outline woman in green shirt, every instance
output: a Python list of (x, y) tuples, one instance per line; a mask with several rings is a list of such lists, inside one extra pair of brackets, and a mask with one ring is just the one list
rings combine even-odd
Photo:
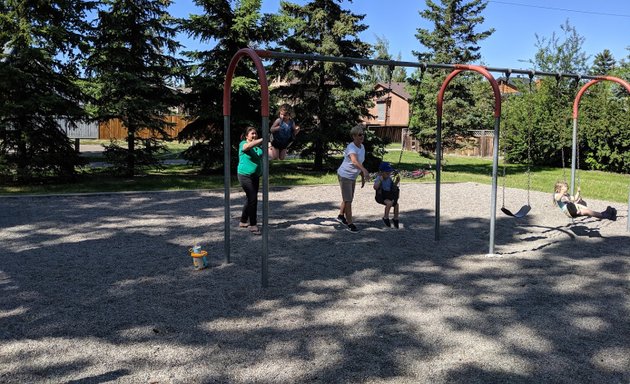
[(261, 162), (263, 152), (260, 145), (264, 139), (258, 138), (256, 128), (250, 126), (246, 128), (245, 135), (245, 139), (240, 142), (239, 147), (239, 160), (237, 170), (238, 179), (246, 195), (246, 202), (243, 209), (239, 225), (242, 228), (248, 228), (254, 234), (259, 234), (261, 233), (257, 225), (257, 198), (262, 171)]

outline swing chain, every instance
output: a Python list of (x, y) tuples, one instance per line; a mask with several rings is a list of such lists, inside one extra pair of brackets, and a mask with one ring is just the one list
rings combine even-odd
[[(503, 159), (503, 169), (502, 192), (502, 208), (505, 208), (506, 180), (506, 170), (507, 166), (506, 162), (507, 150), (505, 146), (504, 146), (503, 150), (504, 154)], [(506, 84), (509, 84), (509, 80), (511, 73), (511, 69), (509, 69), (505, 72), (506, 78)], [(506, 122), (508, 121), (507, 117), (507, 113), (506, 112), (506, 118), (503, 120)], [(506, 92), (505, 97), (507, 101), (507, 99), (508, 95)], [(505, 109), (503, 107), (502, 110), (504, 110)], [(507, 112), (507, 108), (505, 111)]]
[[(420, 70), (420, 76), (417, 83), (416, 87), (416, 91), (413, 99), (411, 105), (408, 119), (407, 128), (407, 138), (410, 134), (410, 130), (411, 120), (414, 115), (414, 106), (417, 99), (426, 69), (426, 65), (421, 65)], [(402, 136), (401, 144), (401, 150), (399, 156), (398, 165), (400, 165), (402, 160), (403, 153), (405, 146), (405, 136)], [(401, 134), (402, 135), (402, 131)]]
[[(576, 170), (575, 170), (577, 178), (577, 187), (579, 190), (581, 186), (580, 173), (580, 149), (579, 130), (575, 133), (577, 134), (576, 139)], [(581, 78), (581, 76), (577, 76), (579, 77), (575, 79), (575, 89), (577, 90), (579, 86), (579, 82)]]
[(532, 92), (533, 92), (532, 87), (534, 72), (532, 71), (529, 75), (529, 93), (530, 99), (529, 103), (530, 107), (530, 111), (528, 119), (527, 134), (528, 145), (527, 150), (527, 204), (530, 205), (531, 175), (531, 168), (532, 162), (531, 157), (532, 135), (532, 121), (534, 112), (533, 105), (533, 100), (531, 100)]
[(388, 126), (390, 115), (390, 111), (392, 100), (392, 89), (393, 73), (395, 69), (395, 65), (389, 65), (387, 74), (388, 76), (387, 94), (386, 105), (386, 109), (384, 125), (386, 127)]
[[(558, 126), (560, 129), (560, 137), (561, 155), (562, 177), (564, 182), (567, 182), (565, 160), (565, 145), (564, 138), (566, 129), (565, 124), (563, 124), (562, 114), (559, 114), (559, 122)], [(556, 102), (560, 101), (560, 83), (562, 78), (560, 74), (555, 75), (556, 81)]]

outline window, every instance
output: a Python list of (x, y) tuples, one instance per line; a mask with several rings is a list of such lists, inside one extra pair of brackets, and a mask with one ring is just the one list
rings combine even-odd
[(385, 117), (386, 107), (385, 109), (386, 104), (384, 101), (381, 101), (377, 102), (377, 120), (380, 121), (385, 121)]

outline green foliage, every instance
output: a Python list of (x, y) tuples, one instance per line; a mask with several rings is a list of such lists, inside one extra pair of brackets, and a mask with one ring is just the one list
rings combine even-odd
[[(573, 128), (572, 107), (577, 92), (587, 81), (580, 82), (543, 78), (532, 94), (509, 96), (504, 106), (502, 148), (506, 153), (506, 160), (510, 162), (523, 162), (529, 150), (533, 164), (570, 167)], [(592, 86), (583, 94), (579, 108), (577, 153), (576, 164), (579, 168), (620, 172), (629, 172), (630, 119), (629, 96), (626, 90), (615, 83), (604, 81)], [(538, 51), (532, 65), (543, 71), (573, 73), (585, 73), (588, 56), (582, 50), (583, 39), (568, 22), (560, 27), (565, 36), (563, 41), (554, 33), (550, 39), (538, 38)], [(624, 61), (617, 68), (614, 59), (607, 49), (596, 56), (593, 66), (588, 72), (594, 74), (612, 74), (622, 78), (629, 73), (624, 70)], [(532, 128), (531, 145), (527, 146), (526, 126)]]
[(611, 73), (615, 69), (616, 65), (616, 61), (609, 49), (604, 49), (603, 51), (595, 55), (595, 58), (590, 73), (592, 75), (607, 75)]
[[(374, 85), (378, 83), (388, 83), (390, 80), (394, 82), (405, 82), (407, 77), (406, 69), (403, 67), (396, 67), (391, 70), (386, 66), (379, 66), (374, 65), (366, 67), (363, 81), (369, 85)], [(374, 45), (374, 53), (372, 56), (373, 59), (384, 60), (394, 60), (393, 56), (389, 52), (389, 42), (386, 37), (382, 36), (382, 37), (376, 36), (377, 41)], [(400, 52), (395, 60), (400, 61), (401, 57)]]
[(583, 96), (580, 104), (579, 125), (579, 144), (581, 165), (589, 169), (622, 172), (626, 173), (630, 172), (630, 95), (625, 95), (621, 98), (615, 95), (613, 83), (608, 82), (602, 82), (589, 87), (590, 92), (586, 92)]
[[(481, 59), (479, 42), (487, 38), (494, 32), (493, 28), (480, 32), (476, 30), (485, 21), (481, 14), (487, 5), (487, 1), (479, 0), (468, 1), (456, 0), (440, 0), (440, 4), (427, 0), (427, 8), (420, 12), (420, 16), (433, 24), (433, 30), (419, 28), (416, 36), (421, 44), (429, 49), (424, 52), (414, 52), (420, 61), (439, 63), (470, 63)], [(483, 95), (487, 93), (471, 89), (478, 74), (462, 73), (452, 80), (444, 95), (442, 127), (442, 142), (444, 147), (456, 147), (456, 136), (466, 136), (469, 130), (482, 128), (478, 125), (486, 121), (484, 114), (487, 107), (487, 96), (477, 101), (473, 93)], [(414, 114), (410, 123), (411, 133), (419, 139), (423, 148), (434, 150), (436, 145), (435, 139), (437, 123), (435, 104), (437, 93), (446, 77), (443, 70), (427, 70), (422, 84), (418, 89), (418, 94), (413, 103)]]
[(588, 61), (589, 57), (583, 50), (584, 37), (580, 36), (575, 28), (567, 21), (559, 27), (564, 34), (564, 41), (554, 31), (551, 37), (547, 38), (536, 35), (537, 42), (536, 46), (538, 50), (535, 55), (534, 59), (529, 61), (538, 70), (548, 72), (579, 73), (586, 73), (588, 69)]
[[(201, 15), (191, 15), (190, 19), (180, 21), (183, 30), (211, 46), (209, 50), (184, 52), (190, 61), (186, 68), (186, 84), (192, 91), (185, 97), (185, 106), (192, 122), (181, 133), (179, 140), (195, 140), (196, 144), (189, 148), (183, 155), (186, 159), (202, 167), (204, 173), (223, 166), (223, 96), (225, 76), (231, 59), (239, 49), (258, 46), (272, 41), (279, 36), (283, 26), (278, 16), (260, 15), (261, 0), (243, 0), (239, 1), (219, 0), (201, 0), (196, 3), (204, 10)], [(261, 116), (260, 105), (260, 89), (257, 75), (250, 60), (246, 58), (241, 60), (236, 68), (231, 95), (231, 153), (235, 154), (241, 134), (246, 126), (260, 127)]]
[[(356, 66), (344, 63), (276, 61), (272, 67), (271, 73), (286, 79), (286, 84), (274, 90), (276, 96), (285, 100), (294, 100), (296, 115), (304, 132), (298, 137), (306, 144), (303, 148), (302, 156), (314, 158), (315, 168), (321, 169), (325, 161), (336, 151), (341, 150), (350, 139), (349, 130), (361, 120), (361, 116), (367, 116), (373, 93), (373, 85), (363, 86), (358, 82), (359, 76)], [(326, 0), (313, 0), (302, 6), (288, 2), (282, 3), (281, 15), (286, 22), (287, 35), (278, 42), (279, 46), (292, 52), (362, 58), (367, 58), (371, 52), (370, 45), (359, 40), (358, 34), (368, 27), (360, 23), (364, 17), (342, 9), (339, 5), (340, 1)]]
[(481, 0), (441, 0), (439, 5), (431, 0), (426, 0), (427, 8), (420, 12), (421, 17), (433, 23), (433, 31), (418, 27), (416, 37), (424, 47), (429, 49), (425, 52), (413, 51), (420, 61), (442, 63), (470, 63), (478, 61), (481, 57), (479, 43), (495, 32), (493, 28), (480, 32), (475, 29), (483, 23), (484, 18), (481, 14), (487, 6), (487, 1)]
[[(113, 118), (120, 119), (128, 132), (127, 165), (122, 171), (128, 176), (133, 176), (135, 172), (135, 144), (141, 140), (136, 136), (139, 130), (146, 129), (159, 137), (167, 137), (166, 128), (171, 124), (164, 121), (164, 116), (170, 113), (169, 108), (177, 105), (180, 99), (169, 82), (176, 75), (180, 60), (172, 56), (179, 45), (174, 39), (176, 32), (174, 21), (165, 9), (170, 2), (162, 0), (143, 0), (131, 2), (123, 0), (106, 0), (98, 13), (98, 24), (93, 33), (93, 44), (86, 62), (86, 71), (93, 83), (95, 117), (104, 122)], [(149, 156), (153, 153), (149, 151), (139, 155), (139, 157)]]
[(524, 80), (519, 87), (520, 93), (504, 97), (502, 112), (502, 120), (501, 149), (506, 155), (506, 162), (525, 162), (530, 157), (531, 164), (544, 165), (563, 166), (563, 156), (565, 166), (569, 166), (571, 150), (571, 115), (572, 99), (575, 92), (575, 84), (565, 81), (558, 81), (552, 78), (543, 78), (529, 90), (528, 80)]
[(4, 160), (0, 171), (5, 179), (25, 182), (43, 177), (57, 177), (68, 178), (74, 176), (74, 166), (82, 164), (65, 136), (60, 132), (59, 117), (72, 122), (86, 118), (80, 103), (86, 99), (77, 84), (78, 73), (76, 63), (77, 56), (83, 46), (82, 32), (88, 27), (84, 20), (86, 10), (92, 6), (92, 2), (60, 1), (32, 2), (21, 1), (3, 1), (0, 5), (0, 45), (3, 49), (0, 53), (0, 156)]
[(159, 159), (160, 155), (167, 152), (167, 148), (162, 142), (152, 139), (138, 140), (141, 144), (141, 148), (135, 148), (130, 152), (128, 148), (124, 148), (113, 142), (105, 146), (103, 154), (107, 162), (111, 164), (109, 171), (115, 175), (125, 175), (128, 167), (129, 156), (133, 156), (134, 168), (136, 172), (145, 172), (149, 169), (163, 170), (164, 167)]

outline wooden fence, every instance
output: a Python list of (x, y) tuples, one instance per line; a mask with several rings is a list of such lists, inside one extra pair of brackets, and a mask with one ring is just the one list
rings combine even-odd
[[(470, 136), (464, 137), (457, 137), (456, 141), (459, 145), (459, 148), (455, 149), (449, 148), (444, 148), (444, 154), (452, 154), (462, 156), (489, 157), (493, 156), (493, 150), (494, 146), (493, 139), (494, 138), (493, 131), (489, 130), (475, 130), (471, 132)], [(421, 151), (420, 142), (409, 134), (408, 128), (402, 129), (403, 145), (405, 151)]]
[(396, 143), (400, 143), (402, 138), (401, 134), (405, 127), (397, 126), (388, 126), (368, 125), (366, 128), (374, 132), (377, 137), (390, 139), (391, 142)]
[[(123, 140), (127, 138), (127, 130), (119, 119), (112, 119), (99, 125), (99, 139), (106, 140)], [(165, 116), (165, 120), (175, 125), (166, 128), (165, 130), (168, 134), (169, 138), (176, 138), (177, 136), (189, 122), (189, 121), (178, 115)], [(137, 133), (137, 136), (144, 139), (151, 137), (151, 131), (144, 129)]]

